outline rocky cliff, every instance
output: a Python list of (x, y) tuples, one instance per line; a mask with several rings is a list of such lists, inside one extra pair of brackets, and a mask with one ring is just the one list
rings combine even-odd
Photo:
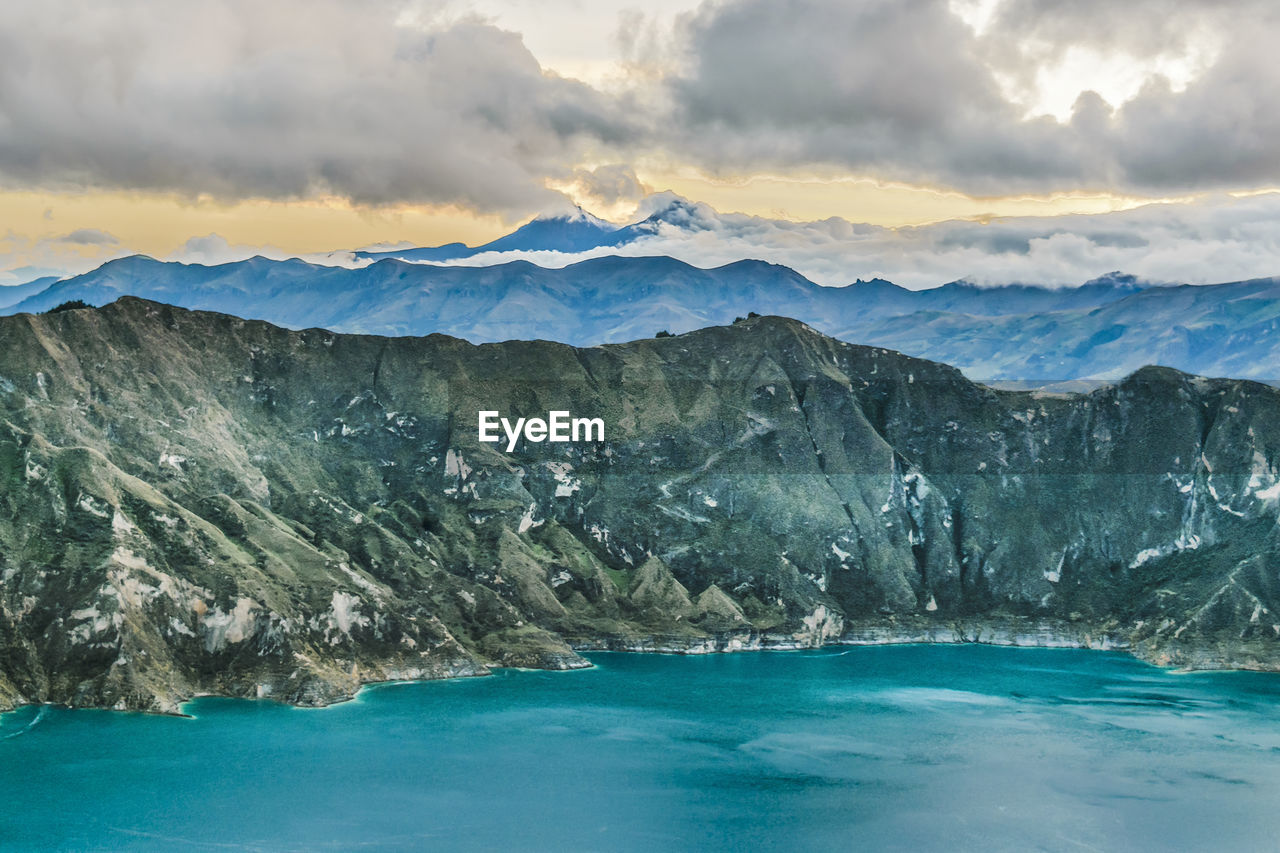
[[(711, 649), (923, 638), (1124, 645), (1156, 662), (1193, 667), (1280, 668), (1280, 392), (1254, 382), (1204, 379), (1153, 367), (1086, 395), (1004, 392), (973, 384), (947, 366), (829, 339), (794, 321), (769, 317), (677, 336), (581, 350), (545, 341), (474, 345), (444, 336), (389, 338), (300, 331), (127, 298), (106, 307), (0, 319), (0, 706), (32, 701), (169, 710), (194, 694), (264, 695), (301, 703), (332, 702), (371, 680), (481, 674), (491, 665), (584, 666), (573, 647)], [(478, 410), (530, 417), (558, 409), (605, 420), (604, 442), (491, 444), (477, 441)]]

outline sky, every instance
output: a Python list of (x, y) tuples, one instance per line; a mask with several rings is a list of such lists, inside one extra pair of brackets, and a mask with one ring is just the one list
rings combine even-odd
[(669, 191), (703, 204), (705, 229), (662, 235), (643, 248), (706, 264), (756, 255), (833, 284), (880, 275), (917, 288), (957, 279), (1073, 284), (1116, 268), (1161, 280), (1208, 282), (1280, 273), (1280, 65), (1270, 58), (1280, 30), (1280, 7), (1265, 0), (711, 0), (590, 0), (301, 0), (196, 2), (48, 0), (5, 10), (0, 38), (0, 283), (17, 283), (48, 271), (77, 272), (124, 253), (209, 262), (255, 253), (314, 256), (374, 244), (484, 243), (533, 216), (582, 207), (622, 223)]

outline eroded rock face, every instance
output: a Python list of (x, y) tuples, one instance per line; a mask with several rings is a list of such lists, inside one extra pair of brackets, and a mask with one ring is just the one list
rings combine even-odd
[[(573, 647), (714, 650), (916, 638), (1129, 646), (1147, 658), (1176, 665), (1280, 668), (1280, 393), (1261, 385), (1148, 369), (1086, 396), (999, 392), (969, 382), (949, 367), (827, 339), (797, 322), (770, 317), (679, 336), (583, 350), (541, 341), (476, 346), (441, 336), (389, 339), (286, 329), (126, 298), (106, 308), (0, 319), (0, 706), (33, 701), (169, 710), (196, 692), (272, 697), (299, 703), (333, 702), (372, 680), (482, 674), (488, 665), (584, 666)], [(530, 416), (560, 409), (606, 421), (605, 442), (490, 444), (476, 439), (479, 409)]]

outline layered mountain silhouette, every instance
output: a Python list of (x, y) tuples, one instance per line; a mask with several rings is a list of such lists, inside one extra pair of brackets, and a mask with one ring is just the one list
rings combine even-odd
[(1198, 374), (1274, 380), (1280, 360), (1280, 280), (1272, 278), (1207, 286), (1150, 286), (1118, 273), (1073, 289), (1021, 285), (981, 287), (961, 281), (930, 290), (910, 291), (879, 279), (837, 288), (819, 286), (787, 267), (751, 260), (705, 270), (668, 257), (599, 257), (554, 270), (519, 261), (484, 267), (440, 266), (386, 259), (355, 269), (258, 258), (215, 266), (174, 263), (134, 255), (43, 288), (1, 309), (0, 313), (41, 312), (75, 298), (97, 306), (128, 294), (189, 308), (220, 311), (294, 328), (321, 327), (344, 332), (395, 335), (449, 334), (475, 342), (536, 338), (587, 346), (729, 323), (752, 312), (793, 316), (834, 337), (954, 364), (972, 379), (1043, 384), (1080, 379), (1115, 379), (1147, 364), (1160, 364)]
[(669, 194), (652, 213), (631, 224), (619, 226), (594, 216), (580, 207), (570, 214), (539, 216), (509, 234), (490, 242), (472, 248), (459, 242), (433, 247), (356, 252), (357, 258), (379, 260), (390, 258), (411, 261), (444, 261), (466, 259), (480, 254), (519, 251), (550, 251), (566, 253), (578, 253), (600, 248), (623, 246), (657, 233), (664, 225), (688, 231), (699, 231), (701, 218), (697, 203)]
[(482, 253), (517, 251), (553, 251), (569, 253), (581, 252), (604, 246), (616, 246), (633, 240), (630, 231), (598, 218), (579, 208), (574, 214), (537, 217), (509, 234), (488, 243), (473, 247), (457, 242), (439, 246), (379, 251), (356, 251), (357, 258), (379, 260), (390, 258), (411, 261), (445, 261), (469, 258)]
[(24, 283), (15, 285), (8, 285), (0, 287), (0, 310), (6, 309), (17, 304), (30, 297), (38, 295), (60, 280), (61, 276), (52, 275), (40, 277)]

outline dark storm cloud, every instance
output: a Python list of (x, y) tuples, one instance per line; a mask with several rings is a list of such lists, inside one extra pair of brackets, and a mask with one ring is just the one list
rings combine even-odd
[(1015, 53), (1032, 53), (1041, 59), (1057, 59), (1074, 44), (1087, 44), (1104, 52), (1121, 51), (1137, 57), (1149, 57), (1171, 53), (1185, 53), (1208, 30), (1228, 30), (1263, 13), (1267, 5), (1266, 0), (1111, 0), (1004, 0), (996, 6), (986, 33), (993, 37), (984, 44), (984, 49), (994, 51), (1003, 47)]
[(814, 0), (749, 0), (706, 10), (690, 23), (688, 73), (671, 84), (691, 146), (705, 160), (719, 155), (729, 170), (752, 162), (782, 164), (801, 162), (832, 164), (900, 179), (954, 181), (962, 176), (972, 188), (999, 192), (1006, 182), (1047, 181), (1072, 185), (1087, 177), (1079, 141), (1050, 120), (1021, 121), (1018, 108), (1007, 101), (979, 53), (972, 32), (939, 0), (868, 0), (847, 4)]
[[(638, 156), (728, 175), (834, 170), (892, 180), (930, 182), (984, 195), (1083, 189), (1160, 193), (1280, 184), (1280, 64), (1270, 60), (1280, 21), (1273, 2), (1224, 2), (1004, 0), (981, 32), (971, 29), (944, 0), (742, 0), (700, 6), (664, 41), (635, 14), (622, 29), (630, 84), (606, 91), (546, 72), (518, 36), (476, 18), (432, 19), (428, 5), (423, 26), (408, 26), (403, 2), (335, 0), (207, 3), (130, 0), (109, 4), (53, 0), (11, 6), (0, 21), (0, 185), (48, 189), (94, 187), (285, 199), (331, 193), (360, 203), (431, 202), (519, 216), (564, 201), (546, 185), (577, 185), (605, 200), (634, 198), (642, 189), (630, 167)], [(1217, 43), (1216, 58), (1180, 92), (1156, 78), (1118, 110), (1086, 91), (1069, 122), (1029, 117), (1016, 95), (1034, 86), (1041, 68), (1061, 60), (1073, 46), (1142, 59), (1184, 53)], [(677, 64), (644, 66), (646, 52)], [(585, 162), (616, 164), (585, 171)]]
[(1001, 54), (995, 66), (1027, 82), (1044, 63), (1058, 61), (1072, 46), (1085, 45), (1104, 54), (1119, 53), (1140, 59), (1192, 55), (1207, 42), (1217, 50), (1210, 64), (1181, 91), (1174, 91), (1163, 79), (1155, 78), (1134, 98), (1114, 113), (1088, 96), (1078, 109), (1074, 130), (1096, 136), (1096, 154), (1120, 184), (1141, 189), (1235, 187), (1280, 182), (1280, 65), (1272, 59), (1280, 32), (1280, 7), (1266, 0), (1077, 0), (1068, 4), (1046, 0), (1004, 0), (981, 44), (990, 54)]
[(1181, 94), (1159, 86), (1152, 86), (1118, 113), (1111, 128), (1122, 173), (1137, 186), (1245, 186), (1280, 183), (1280, 63), (1258, 59), (1273, 56), (1280, 30), (1280, 10), (1272, 9), (1262, 21), (1267, 25), (1237, 32), (1219, 60)]
[[(1280, 180), (1280, 65), (1270, 59), (1280, 28), (1276, 6), (1257, 2), (1205, 3), (1004, 0), (984, 32), (974, 32), (941, 0), (744, 0), (703, 9), (688, 21), (685, 70), (668, 82), (684, 130), (683, 145), (700, 161), (727, 172), (803, 164), (829, 166), (901, 180), (936, 182), (980, 194), (1085, 187), (1141, 192), (1248, 186)], [(1024, 108), (1009, 99), (1008, 88), (1028, 90), (1046, 64), (1060, 61), (1073, 46), (1142, 60), (1184, 54), (1216, 40), (1220, 55), (1181, 93), (1157, 76), (1134, 98), (1114, 111), (1093, 92), (1083, 93), (1069, 122), (1026, 117)]]
[(385, 2), (165, 3), (130, 0), (116, 4), (85, 4), (67, 0), (8, 9), (0, 29), (0, 174), (10, 186), (86, 186), (170, 190), (230, 197), (292, 198), (328, 192), (366, 203), (413, 201), (451, 202), (491, 211), (528, 211), (555, 197), (543, 185), (548, 177), (570, 178), (574, 162), (593, 146), (612, 146), (628, 137), (631, 128), (620, 104), (581, 83), (545, 74), (517, 35), (467, 18), (428, 30), (394, 25), (401, 5)]

